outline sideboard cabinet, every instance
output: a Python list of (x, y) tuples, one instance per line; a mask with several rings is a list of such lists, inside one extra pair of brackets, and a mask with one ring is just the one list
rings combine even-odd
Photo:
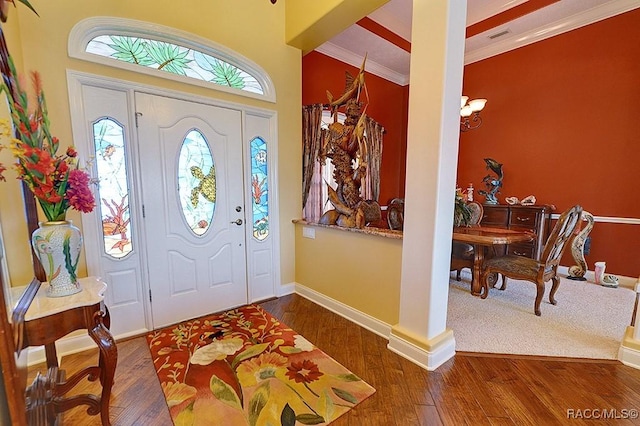
[(551, 229), (551, 214), (555, 207), (550, 205), (535, 205), (531, 206), (511, 205), (495, 205), (483, 204), (484, 213), (481, 222), (482, 226), (494, 227), (528, 231), (535, 233), (536, 237), (533, 241), (526, 243), (509, 244), (502, 249), (503, 253), (517, 255), (531, 258), (539, 260), (542, 254), (543, 248)]

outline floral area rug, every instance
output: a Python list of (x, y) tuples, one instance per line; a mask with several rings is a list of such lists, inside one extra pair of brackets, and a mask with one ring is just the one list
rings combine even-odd
[(219, 314), (203, 317), (153, 332), (147, 337), (155, 367), (175, 425), (252, 425), (327, 425), (376, 391), (372, 387), (258, 306), (250, 305)]

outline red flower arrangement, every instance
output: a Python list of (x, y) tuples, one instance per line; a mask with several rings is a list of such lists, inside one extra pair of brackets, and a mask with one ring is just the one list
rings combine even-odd
[[(30, 111), (27, 93), (21, 87), (13, 62), (9, 58), (10, 75), (4, 77), (0, 91), (7, 93), (13, 126), (18, 137), (14, 138), (7, 122), (0, 127), (0, 135), (11, 138), (11, 149), (17, 161), (14, 166), (19, 178), (24, 181), (38, 201), (48, 221), (60, 221), (66, 219), (66, 211), (70, 208), (87, 213), (92, 211), (95, 206), (95, 199), (89, 187), (90, 176), (78, 166), (77, 153), (73, 147), (69, 147), (64, 155), (58, 155), (59, 140), (51, 135), (45, 98), (39, 73), (33, 71), (32, 78), (36, 100), (35, 110)], [(0, 180), (5, 180), (1, 173), (6, 170), (0, 163)]]

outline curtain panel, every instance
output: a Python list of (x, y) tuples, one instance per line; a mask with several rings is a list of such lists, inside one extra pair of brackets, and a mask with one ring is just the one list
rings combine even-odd
[[(302, 208), (305, 210), (309, 197), (314, 175), (321, 175), (320, 166), (318, 162), (319, 153), (322, 143), (323, 133), (321, 129), (323, 104), (304, 105), (302, 109), (303, 155), (303, 168), (302, 172), (303, 178)], [(316, 176), (316, 183), (314, 187), (321, 186), (321, 176)], [(314, 188), (313, 198), (322, 198), (317, 193), (317, 188)], [(309, 212), (312, 216), (317, 216), (319, 220), (320, 214)], [(304, 216), (307, 220), (311, 219), (306, 212)], [(321, 202), (316, 204), (322, 205)]]
[(366, 177), (366, 182), (364, 186), (365, 190), (363, 196), (365, 200), (372, 200), (379, 201), (380, 189), (380, 180), (383, 144), (384, 127), (368, 116), (365, 117), (365, 125), (367, 153), (365, 160), (368, 166)]
[[(333, 177), (330, 171), (330, 163), (322, 164), (319, 160), (319, 153), (323, 145), (326, 131), (322, 129), (322, 114), (323, 108), (322, 104), (312, 104), (303, 107), (303, 218), (310, 222), (318, 222), (326, 207), (332, 208), (327, 199), (326, 185), (333, 181)], [(365, 115), (365, 144), (367, 152), (362, 160), (368, 165), (366, 175), (361, 188), (362, 199), (378, 201), (380, 193), (380, 178), (383, 143), (384, 127), (370, 117)]]

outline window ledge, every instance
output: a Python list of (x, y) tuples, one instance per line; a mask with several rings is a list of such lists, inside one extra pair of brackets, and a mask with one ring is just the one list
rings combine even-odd
[(386, 238), (397, 239), (403, 239), (403, 232), (399, 230), (393, 230), (381, 228), (367, 227), (361, 229), (359, 228), (348, 228), (335, 225), (327, 225), (313, 222), (309, 222), (303, 219), (295, 219), (291, 221), (295, 224), (318, 227), (335, 229), (338, 230), (364, 234), (378, 236)]

